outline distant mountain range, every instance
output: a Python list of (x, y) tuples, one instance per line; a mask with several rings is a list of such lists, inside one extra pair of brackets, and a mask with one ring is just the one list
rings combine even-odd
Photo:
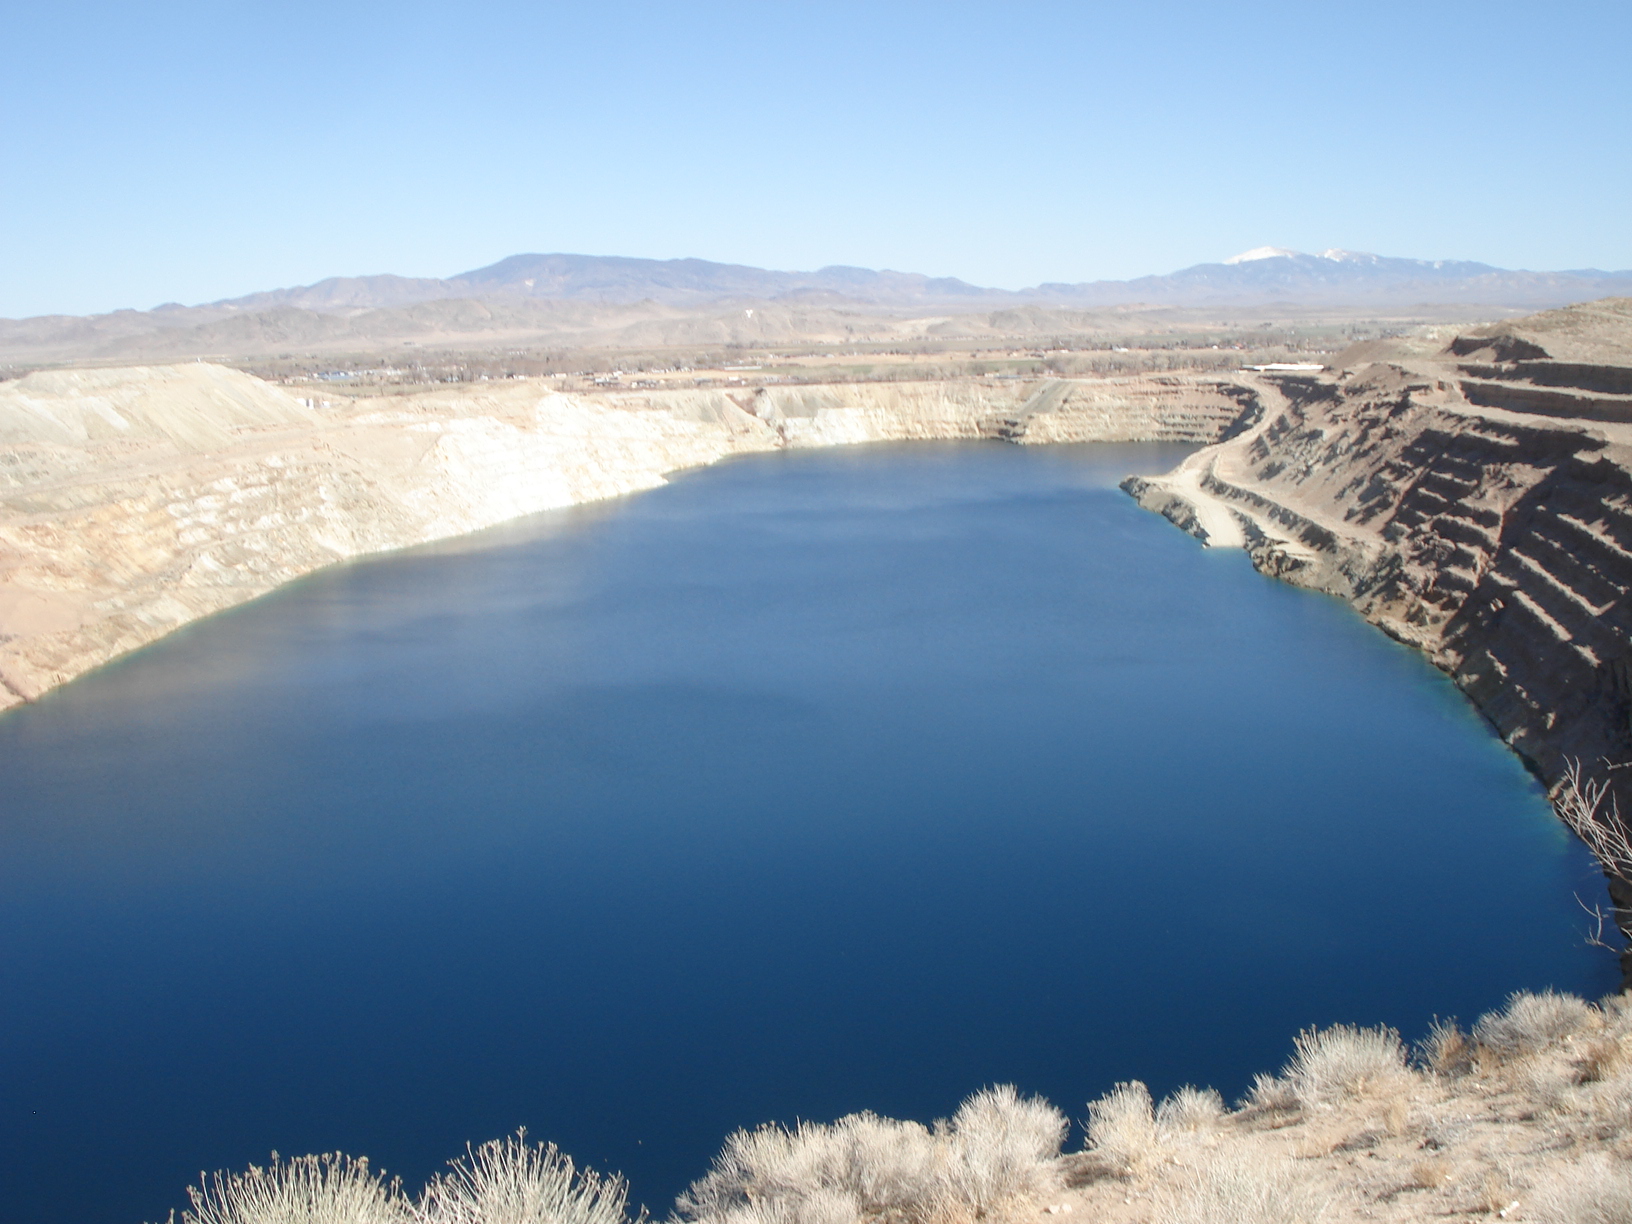
[(661, 260), (557, 254), (522, 254), (446, 279), (385, 275), (339, 278), (197, 306), (170, 303), (148, 311), (123, 310), (95, 316), (48, 316), (0, 321), (0, 365), (58, 362), (374, 351), (417, 345), (557, 344), (602, 347), (791, 342), (798, 337), (886, 337), (926, 315), (960, 315), (961, 323), (936, 322), (930, 330), (979, 333), (1082, 330), (1095, 311), (1152, 308), (1346, 307), (1430, 314), (1435, 306), (1458, 311), (1528, 311), (1610, 296), (1632, 296), (1632, 271), (1513, 272), (1478, 263), (1403, 259), (1333, 250), (1314, 255), (1266, 246), (1226, 260), (1133, 280), (1041, 285), (1017, 291), (979, 287), (954, 278), (836, 266), (809, 272), (785, 272), (693, 259)]
[(1426, 261), (1331, 249), (1316, 255), (1265, 246), (1217, 263), (1196, 265), (1168, 275), (1070, 285), (1045, 284), (1024, 292), (1042, 299), (1086, 305), (1102, 305), (1144, 302), (1171, 305), (1245, 305), (1284, 302), (1306, 305), (1376, 305), (1453, 304), (1532, 308), (1556, 306), (1602, 297), (1632, 294), (1632, 270), (1609, 272), (1592, 269), (1551, 272), (1512, 271), (1470, 261)]
[(1509, 307), (1554, 306), (1596, 297), (1632, 294), (1632, 271), (1606, 272), (1592, 269), (1555, 272), (1510, 271), (1475, 262), (1402, 259), (1334, 249), (1314, 255), (1266, 246), (1226, 260), (1133, 280), (1043, 284), (1016, 292), (981, 287), (952, 278), (833, 265), (813, 272), (784, 272), (696, 259), (661, 260), (557, 254), (514, 255), (489, 266), (445, 279), (380, 276), (331, 278), (308, 286), (264, 292), (211, 304), (217, 308), (255, 311), (284, 306), (329, 313), (399, 307), (445, 299), (523, 298), (617, 304), (647, 301), (682, 307), (741, 301), (853, 302), (892, 307), (939, 306), (987, 307), (1031, 303), (1091, 307), (1145, 303), (1182, 306), (1249, 305), (1282, 302), (1311, 305), (1482, 304)]
[(810, 273), (776, 271), (696, 259), (665, 260), (560, 254), (513, 255), (492, 265), (445, 279), (407, 278), (388, 275), (327, 279), (313, 285), (260, 293), (210, 304), (252, 311), (282, 306), (324, 311), (390, 308), (443, 299), (524, 298), (621, 304), (649, 301), (676, 306), (697, 306), (736, 301), (844, 301), (907, 306), (924, 303), (1010, 301), (1017, 295), (970, 285), (958, 279), (833, 265)]

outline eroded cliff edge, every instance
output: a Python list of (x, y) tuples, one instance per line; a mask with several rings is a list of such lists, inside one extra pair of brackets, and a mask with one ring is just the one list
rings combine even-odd
[[(1238, 436), (1199, 451), (1171, 474), (1124, 483), (1136, 499), (1210, 542), (1243, 545), (1261, 571), (1339, 596), (1394, 637), (1421, 649), (1467, 693), (1510, 745), (1551, 785), (1571, 757), (1615, 788), (1623, 814), (1632, 809), (1632, 546), (1632, 299), (1608, 299), (1460, 335), (1434, 353), (1360, 346), (1319, 376), (1274, 375), (1277, 402)], [(1617, 905), (1632, 910), (1632, 891), (1617, 883)]]
[(1257, 417), (1259, 388), (1251, 378), (1195, 376), (783, 386), (736, 390), (560, 394), (537, 382), (506, 382), (323, 404), (296, 399), (278, 387), (224, 367), (192, 363), (178, 366), (42, 372), (0, 386), (0, 708), (27, 701), (131, 649), (337, 561), (477, 530), (524, 514), (623, 494), (661, 484), (665, 474), (747, 452), (901, 439), (1001, 439), (1017, 442), (1164, 440), (1211, 442)]

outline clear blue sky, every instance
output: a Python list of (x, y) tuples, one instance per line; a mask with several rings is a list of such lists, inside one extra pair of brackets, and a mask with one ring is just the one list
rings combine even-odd
[(997, 287), (1163, 272), (1263, 244), (1480, 260), (1514, 268), (1632, 268), (1632, 2), (1600, 2), (1074, 3), (395, 3), (97, 3), (0, 4), (0, 317), (192, 303), (346, 273), (454, 274), (524, 250), (703, 258), (797, 270), (838, 263), (946, 274)]

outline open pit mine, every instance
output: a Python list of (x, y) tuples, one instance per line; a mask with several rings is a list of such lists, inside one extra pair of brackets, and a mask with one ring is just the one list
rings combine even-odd
[[(199, 618), (250, 600), (326, 565), (482, 529), (523, 515), (649, 489), (672, 473), (743, 453), (917, 439), (1052, 443), (1176, 440), (1199, 448), (1170, 473), (1129, 476), (1126, 491), (1211, 547), (1242, 547), (1261, 572), (1334, 596), (1444, 670), (1570, 812), (1571, 777), (1606, 788), (1592, 819), (1623, 832), (1632, 762), (1632, 299), (1608, 299), (1482, 327), (1428, 330), (1357, 344), (1323, 363), (1265, 362), (1261, 368), (1085, 377), (986, 377), (574, 392), (537, 378), (321, 400), (218, 364), (36, 371), (0, 385), (0, 708), (19, 705)], [(1412, 1061), (1392, 1029), (1308, 1029), (1281, 1077), (1262, 1076), (1234, 1112), (1214, 1093), (1184, 1087), (1155, 1109), (1143, 1083), (1125, 1083), (1089, 1106), (1087, 1150), (1060, 1157), (1064, 1118), (1040, 1102), (998, 1101), (1036, 1120), (1041, 1137), (996, 1220), (1072, 1212), (1107, 1221), (1509, 1218), (1565, 1222), (1616, 1217), (1630, 1190), (1625, 1170), (1632, 1018), (1624, 994), (1598, 1007), (1551, 993), (1518, 995), (1467, 1031), (1439, 1023)], [(729, 1152), (818, 1144), (862, 1127), (892, 1134), (890, 1152), (957, 1140), (969, 1105), (952, 1128), (934, 1131), (859, 1114), (833, 1126), (733, 1136)], [(678, 1219), (707, 1223), (740, 1216), (721, 1169), (754, 1170), (735, 1156), (695, 1186)], [(1596, 845), (1623, 930), (1632, 925), (1632, 867)], [(839, 1201), (831, 1187), (793, 1186), (787, 1216)], [(857, 1219), (928, 1210), (848, 1197)]]
[[(1318, 370), (1244, 370), (1087, 378), (961, 379), (681, 390), (560, 392), (532, 379), (332, 401), (303, 398), (248, 374), (212, 364), (38, 371), (0, 385), (0, 707), (21, 703), (194, 620), (248, 600), (328, 564), (478, 530), (522, 515), (651, 488), (669, 473), (746, 452), (912, 439), (992, 439), (1022, 444), (1170, 439), (1206, 445), (1172, 473), (1129, 478), (1129, 493), (1212, 546), (1245, 547), (1261, 571), (1333, 594), (1449, 673), (1511, 746), (1552, 786), (1574, 759), (1632, 811), (1632, 617), (1632, 299), (1607, 299), (1445, 336), (1428, 333), (1355, 345)], [(1617, 902), (1632, 908), (1632, 889), (1617, 881)]]

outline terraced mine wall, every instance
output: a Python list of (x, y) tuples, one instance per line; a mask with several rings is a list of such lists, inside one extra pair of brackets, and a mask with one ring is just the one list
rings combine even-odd
[[(1378, 364), (1336, 375), (1278, 378), (1274, 406), (1241, 434), (1198, 452), (1172, 474), (1124, 483), (1137, 500), (1211, 542), (1242, 544), (1262, 571), (1341, 597), (1394, 637), (1419, 648), (1454, 680), (1546, 784), (1557, 784), (1569, 759), (1610, 787), (1622, 813), (1632, 812), (1632, 489), (1632, 411), (1623, 416), (1616, 396), (1632, 377), (1632, 366), (1521, 361), (1470, 369), (1451, 352), (1441, 361)], [(1632, 885), (1610, 879), (1623, 927), (1632, 926)]]
[[(1475, 411), (1425, 384), (1405, 382), (1399, 371), (1387, 371), (1343, 385), (1312, 381), (1286, 385), (1283, 409), (1238, 438), (1195, 456), (1196, 490), (1234, 514), (1256, 564), (1266, 572), (1340, 596), (1393, 636), (1421, 648), (1452, 676), (1544, 778), (1556, 778), (1565, 755), (1615, 768), (1632, 761), (1632, 605), (1632, 448), (1579, 421), (1553, 423), (1508, 413)], [(1192, 500), (1167, 477), (1131, 481), (1128, 487), (1145, 504), (1196, 530)]]
[(1015, 442), (1162, 440), (1212, 442), (1256, 417), (1259, 391), (1252, 379), (1162, 378), (897, 383), (565, 395), (528, 381), (315, 405), (230, 368), (195, 363), (168, 367), (41, 372), (0, 386), (0, 708), (23, 702), (202, 616), (239, 604), (328, 564), (461, 534), (530, 513), (625, 494), (661, 483), (667, 473), (748, 452), (904, 439), (1003, 439)]

